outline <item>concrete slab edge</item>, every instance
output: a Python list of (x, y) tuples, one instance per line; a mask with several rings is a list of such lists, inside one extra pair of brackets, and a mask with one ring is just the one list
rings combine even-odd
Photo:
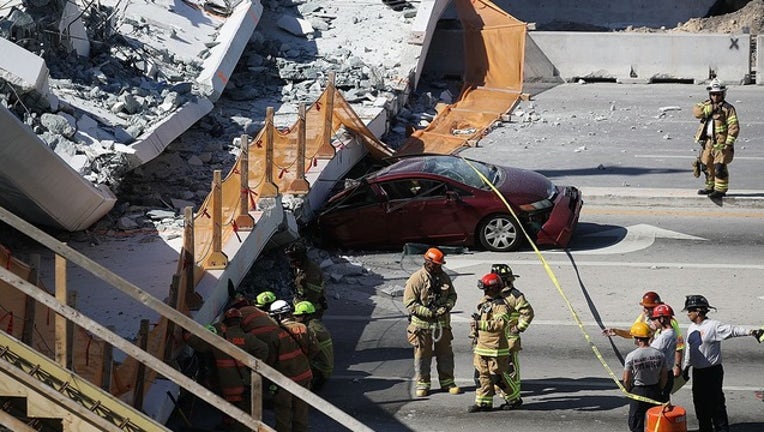
[(219, 44), (210, 49), (210, 56), (203, 62), (203, 69), (196, 81), (209, 88), (211, 92), (207, 95), (212, 102), (217, 101), (222, 94), (250, 38), (262, 15), (263, 8), (259, 0), (241, 2), (234, 10), (220, 29), (216, 40)]

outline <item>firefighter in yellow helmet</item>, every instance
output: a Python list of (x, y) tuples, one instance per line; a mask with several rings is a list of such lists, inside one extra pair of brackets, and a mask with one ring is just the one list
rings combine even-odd
[(320, 390), (333, 373), (334, 363), (334, 358), (332, 337), (329, 331), (324, 325), (321, 320), (315, 317), (316, 310), (313, 304), (308, 301), (301, 301), (295, 305), (295, 309), (293, 315), (296, 321), (306, 325), (309, 333), (313, 334), (318, 344), (319, 349), (318, 353), (311, 361), (311, 366), (313, 373), (313, 379), (311, 388), (314, 392)]
[[(475, 403), (467, 409), (469, 413), (493, 410), (493, 400), (496, 386), (505, 394), (511, 393), (508, 381), (507, 368), (509, 364), (509, 347), (506, 335), (506, 329), (510, 320), (510, 312), (501, 294), (503, 283), (498, 274), (488, 273), (478, 281), (478, 287), (484, 291), (484, 295), (477, 306), (477, 312), (472, 315), (470, 336), (474, 338), (473, 359), (473, 364), (478, 373), (478, 385), (476, 389)], [(500, 409), (514, 409), (513, 401), (506, 399)]]
[[(734, 144), (739, 134), (740, 129), (735, 107), (725, 100), (727, 87), (715, 77), (706, 88), (710, 98), (693, 106), (693, 115), (702, 121), (695, 135), (695, 140), (701, 145), (702, 151), (699, 160), (693, 163), (694, 173), (699, 177), (700, 167), (705, 174), (705, 187), (699, 190), (698, 194), (707, 195), (711, 198), (721, 198), (727, 193), (729, 185), (729, 174), (727, 166), (732, 162), (734, 155)], [(700, 165), (695, 165), (698, 161)]]
[[(637, 348), (626, 356), (622, 378), (624, 387), (633, 394), (656, 400), (660, 400), (661, 390), (665, 385), (667, 378), (667, 371), (664, 354), (659, 350), (650, 346), (650, 341), (652, 334), (650, 327), (645, 322), (636, 322), (631, 326), (630, 333)], [(644, 422), (646, 411), (654, 405), (650, 403), (631, 399), (628, 420), (628, 425), (631, 432), (641, 432), (645, 431)]]
[(445, 264), (444, 254), (439, 248), (428, 248), (424, 256), (424, 265), (407, 280), (404, 292), (403, 303), (409, 313), (410, 324), (407, 328), (407, 339), (414, 349), (414, 365), (417, 397), (427, 396), (431, 386), (430, 373), (433, 354), (436, 358), (438, 377), (441, 389), (446, 390), (451, 394), (458, 394), (462, 391), (454, 382), (454, 357), (451, 342), (453, 338), (451, 326), (450, 313), (457, 300), (457, 295), (451, 280), (441, 267)]

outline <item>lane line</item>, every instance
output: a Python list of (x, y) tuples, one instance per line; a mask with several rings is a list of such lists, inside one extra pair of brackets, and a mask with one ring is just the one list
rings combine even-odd
[[(693, 159), (697, 156), (693, 155), (648, 155), (640, 154), (638, 155), (634, 155), (635, 158), (648, 158), (652, 159), (657, 158), (665, 158), (684, 159), (688, 158)], [(764, 160), (764, 157), (752, 156), (737, 156), (737, 154), (733, 160), (750, 160), (757, 161)]]
[[(532, 381), (532, 383), (526, 383), (526, 385), (553, 387), (578, 388), (610, 390), (618, 390), (612, 383), (583, 382), (574, 377), (569, 380), (539, 380), (527, 377), (523, 377), (524, 381)], [(371, 375), (332, 375), (331, 379), (345, 380), (349, 381), (358, 382), (368, 380), (408, 382), (413, 384), (414, 380), (412, 377)], [(762, 391), (763, 387), (745, 386), (724, 386), (723, 389), (727, 391)], [(469, 379), (455, 378), (455, 382), (462, 383), (474, 384), (473, 379)], [(691, 385), (683, 386), (681, 391), (691, 391)], [(533, 397), (534, 395), (532, 391), (524, 390), (528, 397)], [(439, 389), (435, 389), (436, 394)]]
[[(609, 261), (576, 261), (576, 266), (601, 267), (624, 267), (639, 268), (662, 269), (684, 269), (688, 268), (703, 269), (735, 269), (764, 270), (764, 264), (743, 264), (721, 263), (693, 263), (671, 262), (631, 262)], [(484, 259), (460, 259), (451, 255), (448, 259), (447, 270), (455, 270), (475, 266), (485, 266), (493, 257), (487, 257)], [(528, 261), (505, 261), (509, 264), (513, 265), (527, 265), (537, 267), (539, 263)], [(553, 261), (549, 260), (548, 264), (563, 267), (572, 267), (571, 261)], [(532, 252), (519, 252), (522, 254), (532, 254)], [(570, 251), (575, 257), (576, 251)]]

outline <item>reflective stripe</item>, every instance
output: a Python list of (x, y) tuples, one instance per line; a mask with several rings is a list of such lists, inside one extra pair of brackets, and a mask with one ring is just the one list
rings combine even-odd
[(294, 350), (290, 352), (284, 354), (280, 354), (279, 356), (279, 360), (282, 361), (293, 359), (297, 357), (302, 354), (303, 354), (301, 349), (297, 349), (299, 350)]
[(304, 372), (298, 375), (294, 376), (289, 376), (289, 378), (296, 382), (304, 381), (307, 380), (311, 380), (313, 377), (312, 371), (309, 369)]
[(509, 355), (509, 348), (496, 349), (482, 348), (476, 346), (474, 349), (474, 353), (483, 356), (490, 357), (494, 357), (505, 356)]

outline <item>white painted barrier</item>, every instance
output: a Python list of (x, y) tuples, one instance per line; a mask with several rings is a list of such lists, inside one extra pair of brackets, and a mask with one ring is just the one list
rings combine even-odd
[[(578, 79), (614, 79), (620, 82), (649, 82), (662, 79), (704, 81), (715, 75), (727, 83), (738, 84), (748, 82), (750, 75), (750, 35), (745, 34), (604, 33), (565, 32), (532, 32), (528, 35), (554, 67), (555, 74), (567, 81)], [(526, 75), (526, 80), (548, 77), (531, 77)]]

